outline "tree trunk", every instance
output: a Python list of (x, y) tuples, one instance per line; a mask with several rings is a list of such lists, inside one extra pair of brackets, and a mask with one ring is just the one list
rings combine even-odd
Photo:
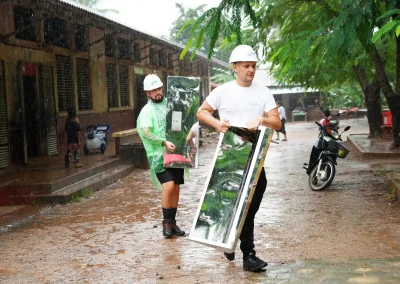
[(365, 97), (365, 102), (367, 109), (367, 116), (369, 127), (369, 134), (368, 138), (376, 138), (381, 136), (382, 113), (380, 102), (380, 88), (375, 86), (378, 84), (376, 82), (374, 87), (373, 83), (367, 87), (364, 93)]
[[(373, 61), (379, 84), (385, 96), (390, 110), (392, 114), (393, 130), (393, 142), (390, 148), (399, 148), (400, 146), (399, 131), (400, 133), (400, 93), (400, 69), (395, 71), (397, 71), (396, 78), (396, 92), (394, 92), (390, 84), (384, 69), (384, 63), (381, 59), (377, 50), (375, 48), (373, 56)], [(396, 61), (396, 66), (400, 66), (400, 38), (396, 38), (396, 43), (397, 47), (396, 54), (397, 52)]]
[(391, 146), (393, 148), (399, 148), (400, 146), (400, 139), (399, 135), (400, 131), (400, 97), (398, 96), (393, 96), (387, 99), (388, 105), (392, 115), (392, 120), (393, 126), (392, 130), (393, 134), (393, 142)]
[(359, 83), (363, 92), (365, 99), (365, 103), (367, 110), (367, 116), (369, 127), (369, 134), (368, 138), (380, 137), (381, 135), (382, 115), (381, 107), (380, 102), (380, 87), (376, 77), (376, 73), (375, 72), (374, 80), (369, 84), (367, 76), (364, 68), (357, 66), (353, 66), (353, 70), (355, 71)]

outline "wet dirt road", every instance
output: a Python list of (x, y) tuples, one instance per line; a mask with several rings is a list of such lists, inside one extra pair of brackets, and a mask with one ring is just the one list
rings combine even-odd
[[(187, 236), (165, 240), (161, 234), (160, 194), (151, 185), (146, 171), (137, 170), (122, 181), (95, 193), (92, 197), (83, 199), (79, 202), (47, 208), (31, 222), (18, 229), (0, 234), (0, 283), (258, 283), (262, 281), (251, 273), (242, 271), (241, 251), (236, 250), (237, 258), (232, 264), (225, 260), (221, 252), (203, 245), (188, 240)], [(340, 160), (335, 179), (330, 188), (319, 193), (309, 190), (307, 176), (301, 166), (308, 160), (310, 149), (318, 131), (312, 123), (287, 124), (289, 141), (272, 145), (267, 155), (266, 168), (268, 185), (261, 208), (256, 218), (256, 249), (259, 256), (272, 264), (292, 263), (304, 259), (370, 258), (398, 257), (400, 253), (400, 227), (399, 204), (387, 198), (385, 170), (399, 170), (399, 161), (386, 159), (360, 160), (354, 149), (345, 160)], [(177, 214), (178, 224), (188, 232), (192, 224), (215, 147), (216, 140), (201, 147), (200, 168), (192, 171), (181, 193), (181, 204)], [(365, 120), (341, 121), (341, 126), (352, 125), (350, 133), (365, 132), (366, 128)]]

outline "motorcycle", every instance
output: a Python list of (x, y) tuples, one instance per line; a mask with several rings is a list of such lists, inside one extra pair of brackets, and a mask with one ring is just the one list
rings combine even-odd
[(338, 132), (339, 126), (339, 122), (335, 120), (329, 120), (326, 126), (318, 122), (314, 122), (319, 126), (319, 132), (318, 137), (313, 146), (310, 157), (309, 162), (304, 164), (306, 172), (309, 176), (309, 185), (312, 190), (317, 191), (326, 189), (332, 182), (335, 176), (337, 163), (336, 161), (337, 157), (344, 159), (350, 151), (337, 141), (342, 141), (341, 137), (342, 133), (347, 131), (350, 129), (350, 125), (346, 127), (343, 132), (339, 134)]

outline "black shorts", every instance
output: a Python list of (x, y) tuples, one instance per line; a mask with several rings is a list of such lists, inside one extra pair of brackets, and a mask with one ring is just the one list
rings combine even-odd
[(182, 168), (168, 168), (164, 171), (159, 173), (156, 173), (156, 175), (161, 184), (166, 183), (172, 181), (174, 181), (175, 184), (184, 184), (184, 169)]

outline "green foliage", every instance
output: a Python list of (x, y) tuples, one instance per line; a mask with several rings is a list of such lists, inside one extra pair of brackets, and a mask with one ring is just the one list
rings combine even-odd
[(392, 186), (390, 187), (389, 187), (386, 197), (386, 199), (389, 199), (394, 200), (396, 197), (396, 189)]
[[(223, 48), (219, 48), (223, 38), (217, 38), (216, 43), (213, 47), (210, 47), (211, 38), (210, 34), (203, 29), (203, 22), (198, 20), (206, 10), (206, 5), (201, 5), (194, 9), (189, 8), (187, 9), (181, 4), (176, 3), (176, 6), (180, 14), (178, 18), (172, 23), (172, 27), (170, 30), (170, 35), (171, 39), (187, 46), (181, 54), (180, 59), (183, 59), (187, 52), (193, 47), (193, 51), (191, 57), (195, 57), (195, 52), (198, 51), (207, 54), (213, 53), (216, 58), (224, 61), (228, 61), (230, 53)], [(199, 31), (197, 35), (192, 37), (191, 31), (194, 29)], [(202, 16), (203, 20), (208, 14)], [(217, 20), (214, 20), (214, 24), (218, 21)]]
[[(214, 54), (214, 57), (226, 62), (229, 60), (230, 52), (230, 44), (221, 37), (218, 37), (214, 46), (210, 48), (210, 44), (212, 36), (210, 32), (203, 28), (203, 24), (201, 20), (207, 17), (210, 14), (204, 14), (205, 12), (206, 5), (201, 5), (194, 9), (189, 8), (187, 9), (181, 4), (175, 4), (181, 15), (174, 21), (170, 30), (170, 35), (171, 39), (185, 45), (185, 47), (180, 56), (181, 61), (192, 47), (191, 60), (195, 57), (197, 51), (207, 54)], [(213, 68), (211, 70), (212, 81), (218, 84), (233, 80), (232, 79), (232, 75), (229, 79), (228, 70)], [(198, 32), (194, 37), (191, 32), (192, 30), (197, 30)], [(217, 25), (224, 30), (225, 26), (222, 24)], [(216, 23), (218, 19), (215, 19), (212, 24)], [(218, 20), (224, 20), (223, 17)]]
[(222, 84), (233, 80), (232, 70), (226, 70), (218, 68), (213, 68), (211, 71), (211, 81), (218, 84)]
[[(340, 91), (343, 86), (359, 86), (361, 78), (353, 71), (356, 65), (366, 76), (363, 83), (370, 84), (376, 71), (374, 61), (377, 52), (379, 59), (383, 61), (385, 65), (384, 72), (392, 86), (394, 87), (396, 54), (394, 34), (399, 35), (400, 31), (400, 20), (398, 16), (400, 10), (395, 7), (397, 1), (359, 0), (292, 1), (280, 0), (222, 0), (218, 7), (205, 11), (195, 22), (191, 30), (191, 36), (195, 39), (201, 29), (211, 39), (210, 46), (215, 43), (214, 39), (220, 36), (224, 37), (223, 43), (226, 47), (242, 43), (251, 45), (263, 55), (263, 61), (270, 64), (270, 73), (280, 85), (291, 86), (300, 86), (322, 90), (326, 94), (330, 94), (330, 104), (343, 106), (357, 104), (363, 105), (364, 99), (360, 90), (349, 92)], [(227, 22), (219, 19), (220, 15), (229, 15)], [(221, 29), (217, 24), (221, 21)]]
[(398, 36), (399, 32), (398, 30), (399, 30), (400, 21), (391, 21), (387, 23), (384, 26), (376, 32), (372, 38), (372, 42), (374, 42), (374, 43), (384, 35), (394, 30), (395, 28), (396, 32), (396, 36)]
[(82, 198), (88, 198), (93, 195), (93, 190), (89, 187), (85, 187), (87, 188), (82, 188), (82, 189), (72, 194), (71, 199), (72, 202), (81, 202)]
[(327, 109), (346, 109), (358, 106), (358, 107), (362, 107), (364, 103), (362, 92), (359, 86), (355, 83), (349, 83), (344, 85), (332, 87), (329, 91), (323, 93), (322, 96), (323, 103), (323, 107)]

